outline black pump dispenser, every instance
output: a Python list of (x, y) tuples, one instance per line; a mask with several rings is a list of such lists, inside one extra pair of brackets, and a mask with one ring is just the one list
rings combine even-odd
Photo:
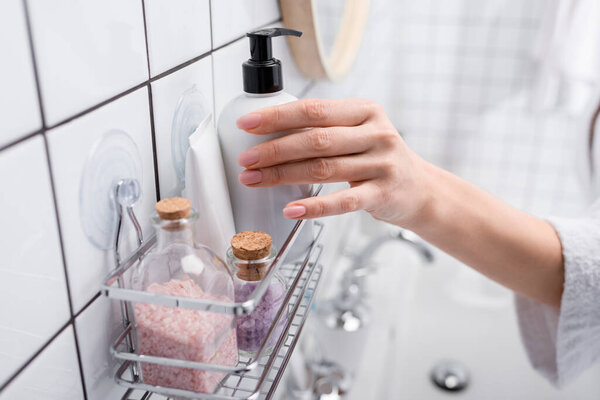
[(279, 91), (283, 89), (281, 62), (272, 56), (272, 45), (271, 38), (285, 35), (296, 36), (300, 37), (303, 33), (295, 30), (280, 28), (269, 28), (247, 33), (250, 43), (250, 48), (251, 58), (243, 63), (243, 79), (244, 91), (248, 93), (271, 93)]

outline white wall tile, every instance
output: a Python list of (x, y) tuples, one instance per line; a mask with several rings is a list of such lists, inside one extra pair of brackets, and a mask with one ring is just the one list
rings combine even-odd
[(93, 0), (82, 2), (75, 0), (62, 0), (49, 2), (44, 0), (29, 0), (32, 23), (33, 37), (41, 83), (43, 100), (47, 123), (51, 125), (140, 83), (148, 77), (142, 6), (140, 0)]
[(211, 49), (210, 15), (209, 0), (178, 0), (174, 1), (152, 0), (145, 0), (145, 6), (151, 75), (156, 75), (166, 70), (204, 53)]
[(84, 399), (72, 327), (68, 327), (18, 376), (0, 395), (0, 400), (80, 400)]
[(76, 331), (79, 343), (83, 371), (88, 400), (120, 399), (126, 389), (116, 384), (113, 377), (118, 364), (109, 354), (109, 349), (115, 338), (119, 335), (123, 328), (119, 303), (102, 296), (86, 309), (76, 320)]
[[(63, 235), (71, 293), (75, 312), (85, 305), (99, 289), (102, 280), (108, 272), (114, 268), (113, 252), (100, 250), (89, 241), (84, 233), (80, 216), (79, 189), (84, 165), (93, 146), (108, 130), (119, 129), (128, 133), (137, 145), (141, 158), (143, 177), (141, 184), (142, 198), (134, 208), (146, 237), (154, 233), (149, 221), (156, 198), (147, 88), (142, 88), (76, 120), (49, 132), (50, 158), (52, 162), (61, 227)], [(125, 240), (127, 249), (121, 249), (123, 258), (136, 247), (132, 228), (127, 222)]]
[(63, 264), (44, 144), (42, 136), (37, 136), (0, 153), (0, 186), (2, 190), (0, 197), (0, 218), (2, 228), (0, 232), (0, 296), (0, 345), (0, 382), (9, 376), (40, 348), (70, 317)]
[(243, 38), (213, 53), (213, 70), (215, 114), (218, 117), (222, 109), (231, 99), (239, 94), (243, 92), (242, 63), (249, 58), (249, 48), (248, 39)]
[(28, 42), (23, 5), (21, 0), (5, 0), (0, 3), (0, 54), (2, 54), (2, 61), (0, 65), (0, 111), (2, 122), (0, 126), (0, 146), (23, 135), (41, 128), (41, 122), (35, 84), (33, 69)]
[(195, 86), (204, 98), (208, 113), (213, 111), (212, 72), (211, 55), (191, 65), (152, 83), (152, 93), (154, 116), (160, 192), (162, 198), (181, 194), (171, 152), (171, 142), (172, 122), (177, 105), (184, 92), (191, 89)]
[(213, 48), (218, 47), (254, 29), (265, 25), (271, 23), (280, 18), (280, 12), (277, 0), (213, 0), (211, 4), (213, 39)]

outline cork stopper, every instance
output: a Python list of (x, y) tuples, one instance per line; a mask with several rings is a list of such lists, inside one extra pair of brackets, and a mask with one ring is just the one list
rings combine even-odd
[(269, 255), (272, 243), (272, 238), (267, 233), (256, 231), (246, 231), (234, 235), (231, 242), (233, 253), (237, 258), (245, 260), (258, 260), (264, 258)]
[(173, 197), (164, 199), (156, 203), (155, 208), (161, 220), (176, 220), (189, 217), (191, 213), (191, 203), (188, 199), (180, 197)]
[[(251, 261), (259, 260), (265, 258), (271, 253), (272, 239), (267, 233), (256, 231), (247, 231), (236, 234), (231, 240), (231, 245), (234, 256), (240, 260)], [(258, 263), (251, 263), (237, 262), (236, 265), (239, 269), (237, 276), (241, 279), (248, 281), (260, 281), (266, 274), (270, 262)]]

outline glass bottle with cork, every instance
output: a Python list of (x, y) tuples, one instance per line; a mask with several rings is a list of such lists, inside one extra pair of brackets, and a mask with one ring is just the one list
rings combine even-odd
[[(156, 247), (145, 256), (131, 278), (131, 288), (158, 294), (234, 302), (233, 277), (224, 262), (208, 247), (193, 243), (192, 226), (198, 215), (192, 210), (190, 200), (183, 198), (167, 198), (156, 203), (156, 213), (152, 219), (156, 229), (157, 241)], [(140, 354), (234, 366), (238, 360), (234, 316), (188, 309), (175, 308), (139, 302), (134, 305), (135, 328), (137, 343), (136, 351)], [(164, 366), (150, 363), (142, 363), (142, 378), (145, 383), (207, 393), (211, 393), (225, 374), (217, 372)]]
[[(227, 252), (227, 261), (234, 274), (235, 300), (240, 303), (248, 300), (256, 288), (265, 277), (277, 252), (272, 243), (272, 237), (266, 233), (257, 231), (247, 231), (236, 234), (231, 240), (231, 246)], [(273, 276), (261, 300), (250, 314), (237, 317), (237, 338), (240, 355), (253, 358), (267, 338), (268, 333), (283, 302), (288, 287), (285, 278), (277, 271)], [(265, 345), (264, 355), (270, 354), (282, 331), (286, 318), (281, 318), (275, 330)]]

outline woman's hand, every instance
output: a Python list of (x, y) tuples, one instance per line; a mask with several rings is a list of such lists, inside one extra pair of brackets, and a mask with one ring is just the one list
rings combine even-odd
[(239, 181), (247, 186), (260, 187), (277, 185), (340, 182), (349, 182), (350, 188), (327, 195), (299, 200), (288, 204), (282, 212), (285, 217), (297, 219), (335, 215), (365, 209), (375, 218), (399, 225), (412, 224), (425, 210), (428, 198), (426, 163), (407, 147), (380, 105), (371, 101), (359, 99), (327, 100), (307, 99), (265, 108), (242, 117), (236, 122), (239, 128), (256, 135), (295, 130), (292, 134), (260, 144), (240, 154), (238, 158), (239, 164), (247, 169), (240, 174)]
[(560, 241), (552, 226), (547, 222), (528, 215), (511, 207), (471, 184), (421, 159), (407, 147), (378, 104), (364, 100), (315, 100), (311, 99), (265, 108), (238, 119), (238, 127), (254, 134), (265, 134), (303, 128), (295, 133), (259, 145), (240, 154), (238, 162), (247, 169), (240, 174), (239, 181), (249, 186), (260, 186), (328, 182), (348, 182), (352, 187), (332, 194), (300, 200), (288, 204), (282, 213), (289, 218), (312, 218), (365, 209), (378, 219), (409, 228), (431, 243), (500, 283), (532, 299), (555, 306), (560, 305), (564, 276)]

